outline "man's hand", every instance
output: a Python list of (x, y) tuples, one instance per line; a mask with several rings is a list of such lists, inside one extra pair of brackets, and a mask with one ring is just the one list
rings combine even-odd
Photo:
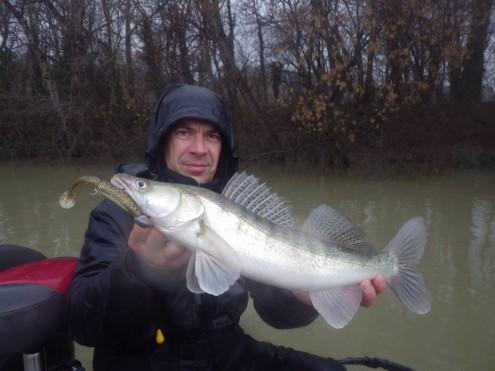
[(155, 228), (143, 228), (135, 224), (129, 236), (128, 242), (129, 248), (133, 250), (144, 262), (156, 268), (170, 269), (174, 270), (184, 267), (188, 262), (191, 255), (190, 251), (174, 242), (167, 239), (160, 231)]
[[(370, 280), (361, 281), (360, 285), (363, 295), (361, 303), (362, 306), (367, 307), (371, 306), (378, 294), (379, 294), (384, 290), (386, 286), (386, 282), (383, 276), (379, 275)], [(309, 295), (305, 292), (298, 290), (293, 290), (294, 294), (299, 300), (308, 305), (312, 305)]]

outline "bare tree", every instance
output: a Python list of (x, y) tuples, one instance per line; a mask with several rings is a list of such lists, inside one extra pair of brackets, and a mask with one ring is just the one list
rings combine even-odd
[[(198, 83), (210, 87), (224, 95), (238, 121), (247, 131), (263, 133), (259, 138), (277, 146), (298, 144), (299, 133), (304, 132), (323, 147), (344, 153), (358, 136), (369, 138), (380, 133), (386, 120), (390, 120), (398, 111), (433, 104), (441, 99), (446, 86), (450, 85), (452, 97), (459, 102), (475, 102), (479, 100), (483, 73), (486, 63), (483, 59), (489, 35), (489, 16), (493, 11), (493, 0), (274, 0), (265, 1), (247, 0), (234, 2), (230, 0), (0, 0), (0, 76), (3, 82), (0, 88), (0, 107), (4, 107), (10, 123), (4, 138), (35, 138), (36, 129), (46, 139), (43, 145), (28, 147), (54, 155), (80, 156), (103, 151), (119, 154), (122, 148), (140, 144), (152, 102), (168, 82)], [(279, 120), (276, 128), (265, 123)]]
[(488, 28), (492, 9), (494, 4), (493, 0), (474, 0), (471, 2), (470, 15), (470, 23), (466, 46), (467, 52), (461, 68), (456, 68), (451, 71), (451, 95), (455, 101), (476, 103), (480, 101), (481, 96), (484, 62), (484, 53), (486, 49), (488, 40)]

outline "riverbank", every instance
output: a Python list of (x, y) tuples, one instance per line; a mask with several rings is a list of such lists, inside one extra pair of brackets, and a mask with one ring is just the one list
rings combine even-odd
[[(440, 105), (419, 111), (402, 112), (375, 128), (364, 127), (354, 133), (352, 142), (338, 141), (328, 137), (324, 139), (313, 134), (305, 132), (291, 122), (288, 110), (278, 109), (273, 112), (266, 112), (262, 117), (254, 118), (246, 114), (234, 119), (242, 164), (246, 167), (259, 165), (306, 169), (312, 168), (320, 172), (337, 169), (345, 169), (353, 172), (376, 173), (399, 173), (413, 170), (430, 173), (436, 173), (455, 168), (477, 168), (495, 166), (495, 101), (471, 106), (459, 107)], [(35, 128), (26, 142), (17, 140), (12, 142), (16, 135), (2, 135), (1, 141), (0, 160), (21, 159), (25, 160), (57, 163), (66, 159), (93, 162), (97, 160), (116, 162), (140, 162), (145, 141), (146, 126), (142, 125), (130, 131), (123, 130), (102, 135), (99, 142), (91, 141), (85, 147), (85, 151), (78, 151), (70, 158), (51, 148), (42, 135), (36, 136)]]
[(362, 132), (355, 136), (355, 142), (339, 148), (332, 143), (324, 144), (311, 143), (310, 136), (279, 129), (278, 139), (273, 141), (278, 147), (264, 149), (253, 135), (248, 132), (246, 144), (241, 142), (241, 157), (252, 163), (274, 164), (305, 168), (313, 166), (321, 170), (336, 169), (347, 169), (354, 172), (390, 172), (394, 173), (414, 170), (429, 173), (438, 173), (449, 169), (464, 168), (478, 168), (495, 166), (495, 101), (466, 107), (455, 107), (451, 105), (441, 105), (420, 111), (400, 112), (395, 118), (383, 123), (379, 129)]
[(431, 172), (439, 172), (445, 169), (458, 168), (477, 168), (495, 165), (495, 102), (490, 102), (467, 107), (440, 106), (420, 112), (412, 112), (404, 113), (395, 121), (387, 123), (384, 131), (383, 140), (378, 146), (365, 146), (360, 150), (353, 154), (352, 163), (359, 167), (373, 168), (382, 163), (385, 167), (398, 169), (411, 168)]

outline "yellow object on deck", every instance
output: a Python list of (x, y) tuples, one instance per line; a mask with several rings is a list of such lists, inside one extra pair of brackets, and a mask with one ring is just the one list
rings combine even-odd
[(165, 338), (163, 333), (161, 329), (157, 329), (156, 333), (155, 340), (157, 344), (163, 344), (165, 342)]

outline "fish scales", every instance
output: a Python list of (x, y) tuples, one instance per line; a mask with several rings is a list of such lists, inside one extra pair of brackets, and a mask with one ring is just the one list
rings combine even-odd
[[(241, 274), (247, 277), (282, 287), (306, 290), (318, 290), (329, 287), (329, 281), (333, 287), (354, 283), (358, 279), (372, 278), (377, 274), (384, 271), (393, 271), (394, 262), (386, 257), (377, 254), (374, 259), (365, 258), (357, 254), (347, 252), (337, 245), (331, 246), (320, 240), (301, 232), (277, 225), (255, 214), (244, 209), (232, 201), (214, 193), (206, 192), (202, 188), (178, 187), (185, 191), (200, 196), (204, 205), (207, 220), (215, 220), (215, 229), (240, 256), (243, 262)], [(346, 277), (342, 276), (342, 272), (347, 272)], [(278, 274), (272, 274), (276, 270)]]

